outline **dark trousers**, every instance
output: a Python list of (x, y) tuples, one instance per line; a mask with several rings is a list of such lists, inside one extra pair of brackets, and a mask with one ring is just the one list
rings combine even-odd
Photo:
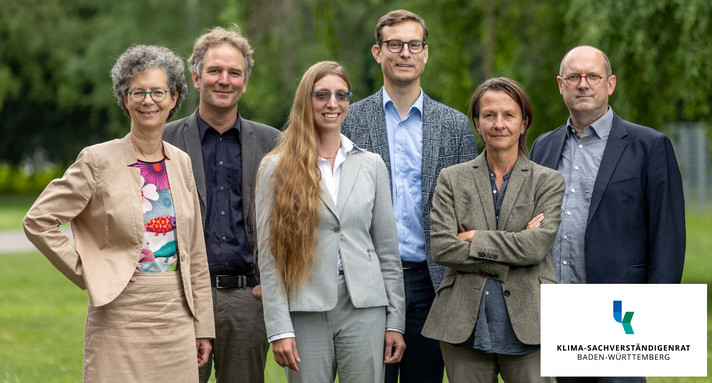
[(213, 362), (215, 366), (215, 376), (218, 383), (264, 383), (264, 371), (269, 345), (266, 334), (262, 305), (262, 301), (253, 295), (251, 288), (234, 288), (218, 289), (213, 286), (212, 291), (216, 332), (216, 339), (212, 341), (212, 349), (207, 363), (199, 369), (199, 383), (207, 383), (211, 375)]
[(441, 383), (443, 379), (444, 365), (438, 341), (424, 337), (420, 334), (435, 297), (434, 291), (426, 263), (403, 262), (404, 270), (404, 282), (406, 302), (406, 323), (404, 337), (406, 348), (400, 363), (386, 365), (385, 383), (397, 383), (399, 374), (401, 383)]

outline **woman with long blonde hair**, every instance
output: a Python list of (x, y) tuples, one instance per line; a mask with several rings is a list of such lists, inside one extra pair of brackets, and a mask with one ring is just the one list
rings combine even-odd
[(262, 161), (257, 183), (256, 195), (259, 265), (261, 272), (266, 329), (276, 362), (284, 367), (289, 382), (333, 381), (338, 370), (340, 382), (377, 382), (383, 380), (383, 364), (399, 362), (405, 347), (402, 335), (405, 323), (403, 281), (387, 170), (380, 156), (362, 150), (340, 133), (340, 126), (346, 116), (351, 96), (351, 85), (345, 69), (336, 62), (324, 61), (313, 65), (303, 76), (296, 92), (287, 127), (278, 147)]

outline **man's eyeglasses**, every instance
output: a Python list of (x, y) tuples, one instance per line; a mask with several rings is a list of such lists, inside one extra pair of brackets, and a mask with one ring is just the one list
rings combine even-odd
[(579, 84), (582, 77), (586, 78), (587, 83), (592, 86), (600, 83), (603, 78), (604, 77), (600, 75), (595, 73), (590, 73), (586, 75), (572, 74), (562, 77), (568, 85), (572, 86), (576, 86)]
[(330, 99), (332, 94), (334, 94), (337, 102), (346, 102), (350, 101), (353, 92), (345, 91), (333, 91), (335, 92), (327, 91), (313, 91), (312, 93), (316, 101), (323, 102), (328, 102)]
[(159, 102), (163, 101), (168, 93), (168, 91), (163, 89), (155, 89), (152, 91), (148, 91), (141, 89), (137, 89), (132, 91), (127, 91), (131, 100), (134, 102), (139, 103), (143, 102), (146, 96), (146, 95), (150, 95), (154, 102)]
[(407, 45), (409, 50), (411, 54), (417, 54), (421, 53), (426, 45), (426, 41), (417, 40), (413, 40), (405, 42), (398, 40), (387, 40), (380, 43), (381, 44), (386, 44), (388, 50), (393, 53), (400, 53), (403, 49), (404, 45)]

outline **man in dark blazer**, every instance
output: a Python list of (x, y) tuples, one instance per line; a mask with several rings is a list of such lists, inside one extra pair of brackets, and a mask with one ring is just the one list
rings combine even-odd
[(217, 27), (197, 39), (189, 62), (194, 86), (200, 93), (199, 107), (192, 115), (165, 125), (164, 139), (190, 154), (198, 191), (210, 271), (215, 317), (216, 336), (209, 362), (200, 369), (200, 383), (207, 382), (211, 373), (212, 361), (215, 361), (216, 378), (220, 382), (264, 382), (264, 370), (268, 348), (256, 261), (256, 239), (255, 214), (253, 197), (257, 170), (263, 156), (275, 147), (280, 133), (277, 129), (245, 119), (238, 113), (238, 102), (245, 91), (253, 63), (252, 48), (237, 28), (230, 30)]
[[(671, 142), (666, 136), (650, 128), (630, 123), (618, 117), (608, 105), (608, 97), (613, 93), (616, 83), (608, 58), (601, 50), (590, 46), (579, 46), (568, 52), (562, 61), (558, 78), (559, 90), (570, 113), (568, 123), (537, 138), (532, 147), (530, 157), (534, 162), (563, 172), (567, 187), (562, 206), (562, 222), (552, 250), (552, 257), (560, 283), (681, 283), (685, 251), (685, 212), (681, 176)], [(646, 378), (559, 378), (558, 382), (644, 382)]]
[(427, 28), (421, 16), (405, 10), (395, 10), (381, 17), (376, 28), (376, 43), (371, 49), (371, 53), (380, 65), (384, 75), (384, 87), (374, 94), (350, 106), (346, 119), (342, 125), (342, 132), (358, 146), (381, 155), (389, 172), (401, 259), (403, 264), (406, 301), (406, 327), (404, 335), (407, 349), (400, 363), (386, 365), (386, 383), (396, 383), (400, 372), (400, 382), (442, 382), (444, 365), (437, 340), (423, 338), (421, 331), (435, 296), (435, 290), (442, 280), (445, 267), (433, 263), (430, 248), (430, 212), (433, 195), (440, 169), (471, 160), (477, 155), (473, 131), (465, 115), (431, 99), (420, 89), (420, 78), (428, 59)]

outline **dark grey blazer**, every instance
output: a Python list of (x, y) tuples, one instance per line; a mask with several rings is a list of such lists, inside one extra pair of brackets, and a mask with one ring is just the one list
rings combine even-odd
[[(250, 250), (256, 255), (256, 239), (254, 201), (254, 191), (258, 166), (264, 155), (273, 149), (278, 142), (281, 132), (273, 127), (247, 120), (239, 116), (240, 122), (240, 132), (242, 175), (242, 207), (246, 233)], [(198, 109), (194, 113), (184, 118), (167, 123), (163, 134), (163, 139), (188, 153), (191, 159), (194, 176), (197, 187), (203, 224), (205, 226), (206, 214), (206, 185), (203, 158), (198, 125)]]
[[(485, 156), (480, 154), (475, 160), (445, 169), (441, 172), (433, 200), (431, 239), (434, 261), (448, 267), (422, 331), (423, 336), (451, 343), (461, 343), (467, 340), (474, 330), (483, 289), (487, 278), (500, 280), (506, 305), (515, 334), (520, 341), (527, 344), (540, 344), (540, 284), (557, 282), (555, 271), (549, 254), (561, 220), (561, 206), (565, 185), (563, 174), (533, 163), (521, 154), (512, 171), (501, 208), (498, 228), (495, 216), (491, 186)], [(540, 227), (526, 231), (527, 223), (539, 213), (544, 213), (545, 218)], [(471, 243), (459, 239), (456, 234), (475, 229), (476, 233)]]
[[(460, 112), (436, 101), (424, 94), (423, 107), (423, 142), (422, 165), (422, 215), (427, 259), (434, 287), (437, 288), (446, 270), (432, 261), (430, 241), (430, 214), (433, 193), (439, 173), (443, 168), (468, 161), (478, 156), (473, 131), (467, 116)], [(347, 116), (340, 131), (358, 146), (381, 156), (388, 170), (389, 180), (391, 176), (391, 169), (386, 128), (385, 113), (383, 107), (383, 89), (374, 94), (350, 106)]]
[[(614, 113), (613, 122), (592, 192), (585, 235), (585, 262), (587, 283), (680, 283), (683, 272), (686, 242), (684, 195), (681, 176), (672, 144), (666, 136), (652, 129), (625, 121)], [(531, 148), (531, 160), (552, 169), (558, 169), (567, 133), (566, 124), (538, 137)]]

